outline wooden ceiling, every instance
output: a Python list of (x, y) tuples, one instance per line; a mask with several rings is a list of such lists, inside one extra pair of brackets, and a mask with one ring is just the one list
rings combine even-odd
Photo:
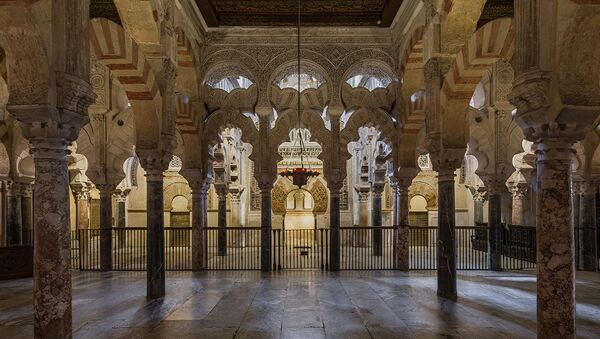
[[(295, 26), (297, 22), (298, 1), (294, 0), (195, 0), (208, 27), (231, 26)], [(309, 26), (372, 26), (389, 27), (394, 19), (403, 0), (301, 0), (301, 24)]]

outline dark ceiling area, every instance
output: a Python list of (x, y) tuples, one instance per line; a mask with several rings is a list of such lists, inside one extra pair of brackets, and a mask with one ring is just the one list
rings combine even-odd
[(488, 0), (485, 5), (481, 16), (477, 26), (478, 28), (493, 20), (500, 18), (507, 17), (514, 17), (514, 0)]
[[(206, 22), (208, 27), (231, 26), (295, 26), (297, 22), (298, 8), (298, 1), (294, 0), (195, 0)], [(301, 0), (301, 24), (308, 26), (372, 26), (389, 27), (394, 19), (403, 0)]]
[(121, 21), (116, 7), (113, 0), (92, 0), (90, 3), (90, 18), (105, 18), (113, 21), (121, 25)]

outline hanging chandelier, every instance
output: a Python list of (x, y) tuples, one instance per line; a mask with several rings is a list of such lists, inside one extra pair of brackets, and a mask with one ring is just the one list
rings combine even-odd
[(301, 79), (301, 54), (300, 23), (300, 0), (298, 0), (297, 32), (297, 93), (298, 91), (297, 100), (297, 124), (298, 138), (300, 145), (300, 165), (293, 168), (284, 170), (279, 173), (282, 177), (291, 178), (293, 184), (301, 188), (306, 185), (310, 178), (319, 176), (319, 172), (313, 170), (305, 167), (304, 162), (305, 150), (304, 139), (302, 135), (301, 122)]

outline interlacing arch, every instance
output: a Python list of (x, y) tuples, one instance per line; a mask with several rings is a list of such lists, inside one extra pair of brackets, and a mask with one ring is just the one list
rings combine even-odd
[[(243, 141), (252, 145), (260, 145), (259, 132), (256, 128), (252, 119), (236, 111), (230, 110), (220, 110), (211, 114), (207, 119), (204, 130), (203, 143), (207, 148), (205, 151), (209, 151), (208, 149), (221, 142), (220, 135), (226, 128), (239, 128), (242, 133), (242, 139)], [(253, 152), (250, 157), (252, 161), (256, 152)]]

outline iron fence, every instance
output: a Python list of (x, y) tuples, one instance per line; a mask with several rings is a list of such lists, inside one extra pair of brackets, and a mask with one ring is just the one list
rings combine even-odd
[(314, 269), (329, 270), (329, 229), (297, 229), (289, 230), (275, 229), (273, 232), (272, 250), (273, 270), (290, 269)]
[(394, 255), (394, 238), (398, 229), (388, 226), (352, 226), (348, 227), (340, 227), (340, 269), (345, 270), (386, 270), (395, 268)]
[(206, 227), (205, 232), (206, 245), (205, 248), (205, 255), (207, 262), (207, 269), (212, 270), (261, 270), (261, 227)]

